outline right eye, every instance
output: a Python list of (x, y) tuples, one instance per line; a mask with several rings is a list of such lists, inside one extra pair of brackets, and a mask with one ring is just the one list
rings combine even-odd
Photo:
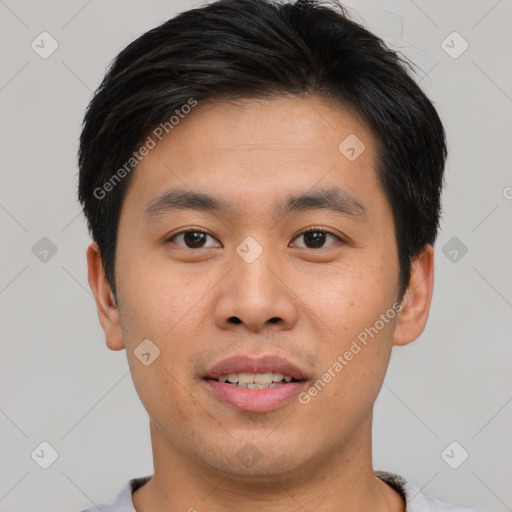
[[(166, 240), (166, 243), (170, 242), (175, 243), (179, 246), (186, 249), (198, 249), (212, 247), (210, 246), (205, 246), (205, 240), (209, 237), (215, 239), (208, 233), (200, 229), (193, 229), (181, 231), (173, 235)], [(183, 243), (177, 243), (178, 240)]]

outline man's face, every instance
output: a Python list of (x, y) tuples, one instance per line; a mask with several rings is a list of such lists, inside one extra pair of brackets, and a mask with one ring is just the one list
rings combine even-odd
[[(376, 143), (365, 126), (340, 103), (316, 97), (271, 99), (200, 104), (138, 165), (124, 200), (119, 227), (116, 261), (116, 282), (124, 341), (135, 387), (152, 421), (153, 442), (159, 453), (179, 454), (211, 468), (237, 474), (279, 474), (324, 461), (343, 447), (355, 452), (365, 446), (371, 429), (371, 410), (385, 373), (391, 351), (396, 320), (389, 312), (397, 298), (399, 267), (392, 212), (376, 176)], [(264, 389), (246, 389), (216, 380), (220, 373), (273, 373), (296, 373), (299, 382), (283, 383)], [(187, 208), (171, 208), (171, 202), (156, 204), (168, 192), (209, 194), (225, 205), (219, 209), (203, 209), (197, 201)], [(321, 201), (292, 201), (286, 213), (283, 208), (291, 197), (316, 194), (337, 188), (341, 202), (336, 209)], [(142, 359), (153, 359), (156, 345), (161, 354), (147, 366), (133, 352), (146, 338), (152, 341)], [(235, 356), (232, 366), (213, 367)], [(287, 361), (290, 367), (269, 358), (274, 356)], [(355, 145), (354, 134), (366, 147)], [(317, 381), (317, 392), (307, 392)]]

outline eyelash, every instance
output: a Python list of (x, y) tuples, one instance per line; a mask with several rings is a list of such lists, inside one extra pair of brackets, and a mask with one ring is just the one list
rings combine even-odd
[[(339, 236), (331, 231), (321, 227), (309, 226), (311, 227), (306, 228), (299, 233), (294, 237), (294, 240), (307, 233), (314, 233), (319, 232), (327, 234), (332, 236), (337, 239), (340, 244), (346, 242)], [(172, 243), (174, 239), (183, 234), (192, 233), (202, 233), (214, 238), (211, 234), (204, 230), (199, 228), (194, 228), (181, 231), (172, 235), (165, 240), (166, 243)], [(186, 247), (182, 247), (183, 249), (199, 250)], [(319, 249), (325, 249), (323, 246)], [(318, 249), (310, 249), (313, 250), (320, 250)]]

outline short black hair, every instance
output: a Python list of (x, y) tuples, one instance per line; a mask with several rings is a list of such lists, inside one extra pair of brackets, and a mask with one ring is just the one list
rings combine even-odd
[(208, 5), (183, 12), (142, 35), (122, 50), (110, 65), (85, 114), (79, 146), (79, 195), (92, 237), (99, 246), (106, 278), (117, 301), (115, 277), (116, 242), (122, 201), (136, 165), (135, 151), (154, 128), (167, 123), (191, 102), (212, 101), (217, 99), (264, 98), (290, 94), (294, 95), (313, 94), (336, 99), (353, 110), (366, 122), (377, 143), (377, 171), (380, 183), (393, 211), (400, 269), (398, 293), (401, 300), (409, 284), (412, 261), (427, 244), (434, 244), (439, 226), (444, 169), (447, 153), (444, 128), (434, 106), (409, 74), (412, 68), (408, 60), (387, 47), (381, 39), (348, 17), (347, 10), (334, 1), (328, 6), (318, 0), (298, 0), (285, 3), (274, 0), (219, 0)]

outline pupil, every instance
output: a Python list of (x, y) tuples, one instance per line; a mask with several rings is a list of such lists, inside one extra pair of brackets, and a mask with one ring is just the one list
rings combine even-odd
[(196, 247), (200, 247), (202, 246), (201, 242), (203, 241), (204, 243), (204, 239), (205, 233), (199, 232), (187, 232), (189, 233), (185, 233), (185, 240), (187, 245)]
[(326, 233), (318, 231), (319, 232), (311, 232), (307, 233), (304, 235), (306, 240), (310, 240), (312, 243), (314, 247), (321, 247), (323, 244), (325, 240)]

